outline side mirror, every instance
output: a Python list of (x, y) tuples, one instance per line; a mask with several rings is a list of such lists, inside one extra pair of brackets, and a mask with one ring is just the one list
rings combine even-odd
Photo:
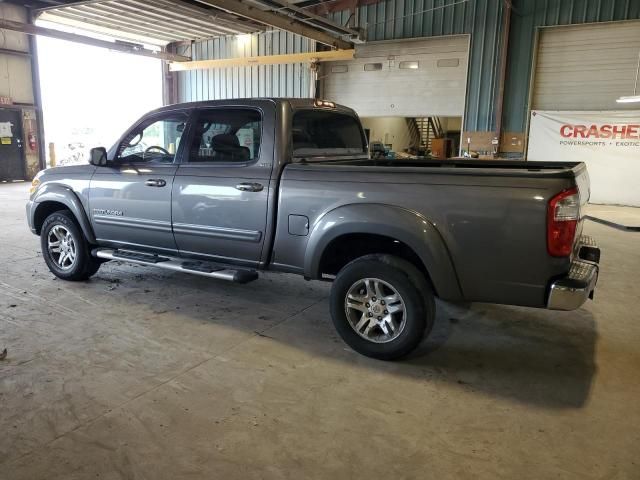
[(97, 166), (107, 166), (107, 153), (105, 147), (97, 147), (90, 150), (90, 164)]

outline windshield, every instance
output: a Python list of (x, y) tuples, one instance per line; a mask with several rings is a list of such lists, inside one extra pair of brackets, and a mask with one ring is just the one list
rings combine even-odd
[(360, 124), (355, 116), (324, 110), (300, 110), (294, 113), (292, 134), (293, 152), (295, 157), (350, 155), (366, 153), (366, 146)]

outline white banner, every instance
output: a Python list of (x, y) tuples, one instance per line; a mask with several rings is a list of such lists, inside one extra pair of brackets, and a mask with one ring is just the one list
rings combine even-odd
[(612, 204), (640, 206), (640, 110), (633, 111), (532, 111), (531, 116), (527, 159), (534, 161), (555, 161), (586, 162), (591, 182), (591, 203)]

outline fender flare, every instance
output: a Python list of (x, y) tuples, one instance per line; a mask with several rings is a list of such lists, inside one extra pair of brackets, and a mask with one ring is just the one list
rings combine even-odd
[(352, 234), (365, 234), (382, 235), (404, 243), (416, 253), (423, 263), (440, 298), (447, 300), (461, 300), (463, 296), (451, 256), (442, 237), (434, 224), (418, 212), (400, 207), (381, 204), (360, 203), (340, 206), (322, 215), (313, 226), (305, 252), (304, 273), (307, 278), (320, 278), (320, 263), (324, 252), (331, 242), (343, 235)]
[(35, 219), (38, 209), (46, 202), (56, 202), (64, 205), (72, 212), (88, 242), (92, 244), (97, 244), (96, 239), (85, 210), (80, 200), (73, 190), (67, 186), (53, 183), (46, 183), (40, 188), (36, 197), (33, 201), (34, 205), (31, 212), (32, 219)]

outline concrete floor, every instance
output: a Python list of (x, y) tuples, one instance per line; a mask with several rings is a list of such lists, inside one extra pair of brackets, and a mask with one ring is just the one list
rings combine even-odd
[(640, 479), (640, 235), (589, 223), (585, 231), (597, 238), (604, 252), (597, 298), (578, 311), (568, 313), (478, 304), (468, 309), (440, 304), (435, 330), (416, 355), (399, 363), (383, 363), (350, 352), (332, 330), (327, 307), (328, 285), (308, 282), (293, 276), (269, 274), (251, 284), (242, 286), (137, 266), (108, 264), (88, 283), (66, 283), (55, 279), (40, 259), (38, 239), (28, 232), (23, 213), (27, 184), (0, 185), (3, 231), (0, 271), (0, 348), (8, 347), (8, 358), (0, 363), (0, 479), (8, 479), (282, 479), (330, 478), (537, 479)]
[(614, 223), (621, 227), (631, 228), (640, 229), (640, 207), (617, 206), (603, 205), (589, 204), (586, 210), (586, 214), (594, 218)]

